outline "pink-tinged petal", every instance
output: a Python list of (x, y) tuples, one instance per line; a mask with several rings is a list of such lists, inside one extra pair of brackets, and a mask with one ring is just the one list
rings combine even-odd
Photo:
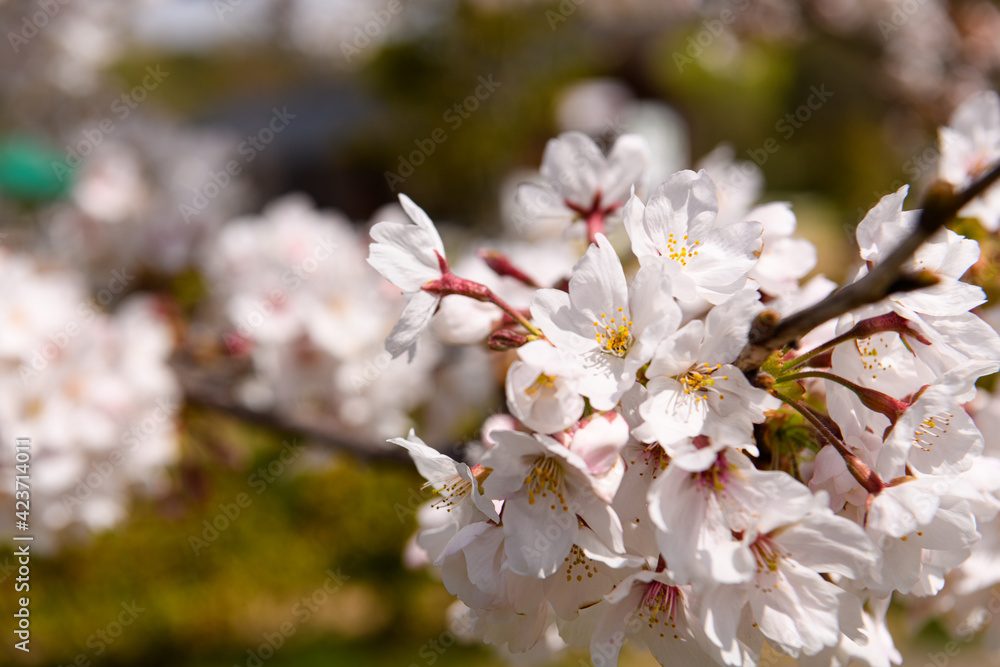
[(658, 441), (665, 446), (701, 434), (709, 410), (708, 401), (695, 393), (685, 393), (683, 385), (672, 378), (662, 378), (653, 386), (652, 380), (647, 387), (651, 395), (640, 407), (639, 411), (645, 422), (640, 428), (636, 429), (637, 437), (650, 441)]
[(630, 287), (630, 301), (629, 308), (633, 324), (631, 328), (635, 340), (629, 350), (627, 357), (633, 376), (640, 367), (650, 361), (656, 348), (666, 336), (676, 331), (681, 319), (680, 309), (672, 296), (672, 290), (669, 275), (659, 266), (652, 265), (640, 268)]
[(878, 560), (878, 553), (862, 527), (854, 522), (834, 514), (825, 508), (815, 510), (801, 521), (783, 528), (774, 539), (791, 554), (795, 561), (816, 572), (837, 574), (856, 580), (863, 579)]
[(878, 469), (896, 470), (908, 462), (916, 470), (931, 474), (957, 474), (969, 469), (981, 454), (984, 446), (982, 435), (972, 420), (950, 390), (940, 385), (934, 385), (925, 391), (917, 402), (906, 411), (896, 424), (879, 453)]
[(636, 611), (642, 599), (645, 586), (633, 586), (630, 579), (621, 582), (612, 594), (623, 592), (615, 597), (615, 603), (606, 606), (592, 636), (590, 647), (593, 665), (618, 665), (619, 655), (625, 640), (627, 622)]
[(751, 594), (750, 602), (759, 627), (765, 636), (788, 654), (797, 656), (801, 650), (808, 654), (815, 654), (824, 647), (836, 645), (840, 639), (838, 612), (838, 587), (822, 579), (818, 573), (805, 568), (783, 564), (775, 578), (781, 583), (768, 590), (769, 595)]
[(483, 484), (485, 496), (497, 500), (503, 500), (520, 489), (524, 485), (525, 473), (525, 461), (535, 457), (542, 456), (545, 452), (540, 443), (533, 437), (525, 433), (502, 430), (491, 431), (491, 437), (495, 443), (482, 458), (481, 465), (492, 469), (491, 474)]
[[(525, 425), (538, 432), (548, 434), (564, 430), (576, 422), (583, 413), (585, 402), (583, 396), (572, 388), (572, 380), (546, 372), (537, 366), (530, 365), (522, 361), (515, 361), (508, 370), (505, 383), (505, 391), (508, 407), (513, 415)], [(540, 373), (544, 373), (551, 384), (539, 384)], [(547, 342), (537, 341), (550, 347)]]
[(962, 315), (985, 302), (987, 297), (981, 287), (943, 277), (940, 282), (928, 288), (913, 291), (893, 298), (906, 308), (927, 315), (946, 317)]
[(709, 363), (717, 363), (728, 364), (735, 360), (745, 344), (750, 325), (754, 318), (763, 309), (757, 289), (747, 288), (736, 293), (710, 311), (705, 320), (704, 342), (698, 355), (700, 360)]
[(658, 187), (646, 204), (644, 220), (647, 234), (660, 253), (665, 255), (671, 240), (670, 233), (677, 241), (687, 235), (694, 239), (707, 233), (715, 223), (718, 211), (717, 186), (704, 170), (697, 173), (686, 170), (674, 174)]
[(903, 185), (898, 191), (882, 197), (877, 205), (870, 210), (856, 228), (856, 236), (863, 260), (877, 262), (880, 256), (886, 256), (897, 247), (904, 237), (908, 236), (917, 220), (911, 216), (904, 216), (902, 209), (904, 200), (907, 196), (909, 185)]
[(506, 501), (502, 516), (508, 566), (512, 573), (539, 578), (544, 578), (553, 574), (559, 569), (576, 540), (578, 529), (578, 521), (575, 513), (564, 511), (557, 503), (555, 511), (551, 509), (547, 499), (540, 498), (530, 504), (527, 494), (517, 494)]
[[(578, 617), (581, 609), (593, 606), (601, 602), (605, 594), (609, 593), (623, 574), (604, 563), (590, 557), (585, 549), (580, 545), (576, 545), (559, 571), (544, 581), (545, 597), (557, 615), (562, 619), (571, 620)], [(587, 541), (604, 549), (587, 528), (578, 531), (582, 541)], [(634, 557), (627, 559), (619, 557), (621, 563), (636, 562), (641, 564), (641, 560)], [(539, 588), (536, 581), (534, 587)]]
[(759, 222), (763, 227), (763, 236), (766, 243), (781, 238), (787, 238), (793, 234), (797, 225), (797, 220), (788, 202), (772, 202), (755, 207), (745, 216), (746, 220)]
[[(697, 362), (701, 361), (700, 352), (705, 333), (705, 323), (701, 320), (693, 320), (685, 325), (675, 333), (664, 339), (655, 351), (645, 375), (654, 382), (660, 377), (677, 375), (685, 372)], [(651, 394), (661, 390), (658, 387), (654, 389), (646, 385)]]
[[(504, 538), (502, 529), (498, 525), (488, 522), (471, 525), (481, 527), (475, 531), (475, 538), (469, 540), (466, 546), (462, 547), (467, 563), (469, 581), (484, 591), (496, 591), (497, 580), (501, 574), (502, 547)], [(460, 540), (457, 534), (455, 541)]]
[[(619, 517), (610, 506), (601, 501), (594, 496), (595, 502), (582, 502), (577, 509), (577, 514), (583, 519), (594, 534), (605, 546), (618, 553), (624, 553), (624, 539), (623, 530)], [(620, 466), (619, 470), (624, 473), (624, 466)]]
[(629, 439), (629, 428), (624, 418), (617, 413), (596, 414), (586, 425), (574, 433), (569, 448), (586, 462), (589, 471), (594, 474), (606, 473), (614, 465)]
[(417, 227), (425, 231), (428, 240), (431, 246), (431, 250), (436, 251), (443, 257), (445, 254), (443, 243), (433, 223), (426, 213), (407, 196), (403, 194), (399, 194), (399, 200), (404, 210)]
[(618, 308), (628, 308), (628, 290), (623, 268), (615, 250), (603, 234), (597, 234), (595, 241), (574, 268), (569, 284), (569, 292), (573, 307), (587, 317), (597, 319), (604, 313), (609, 322), (613, 317), (619, 323), (621, 316), (628, 317), (628, 312), (619, 313)]
[(944, 228), (929, 241), (920, 247), (915, 254), (916, 268), (926, 268), (940, 275), (955, 279), (961, 279), (968, 269), (980, 259), (981, 250), (978, 242), (964, 237), (948, 229)]
[(369, 264), (388, 280), (405, 292), (415, 292), (428, 282), (440, 279), (441, 273), (438, 261), (431, 247), (432, 240), (427, 232), (415, 226), (389, 222), (379, 222), (371, 228), (370, 236), (375, 242), (370, 245)]
[(539, 289), (533, 297), (531, 304), (532, 317), (549, 340), (558, 347), (570, 352), (581, 354), (595, 350), (599, 347), (593, 333), (593, 322), (574, 308), (567, 293), (557, 289)]
[[(804, 239), (781, 238), (769, 241), (765, 240), (763, 253), (754, 268), (748, 273), (748, 277), (756, 281), (760, 286), (761, 291), (771, 296), (801, 301), (809, 296), (803, 294), (797, 282), (815, 268), (817, 261), (817, 249), (812, 243)], [(780, 312), (789, 312), (779, 305), (776, 309)]]
[(385, 341), (385, 349), (395, 358), (409, 350), (409, 358), (412, 362), (417, 341), (430, 322), (439, 301), (439, 297), (423, 291), (417, 291), (410, 298), (400, 318)]
[(610, 569), (619, 570), (626, 568), (642, 568), (646, 563), (645, 559), (640, 556), (625, 554), (614, 551), (591, 530), (583, 528), (578, 534), (578, 545), (586, 556), (596, 562), (604, 564)]
[(650, 148), (645, 139), (638, 135), (626, 134), (620, 136), (615, 142), (607, 158), (607, 167), (602, 174), (599, 187), (602, 195), (602, 206), (625, 201), (633, 187), (640, 185), (644, 175), (651, 163)]
[(558, 222), (568, 224), (576, 217), (576, 213), (567, 208), (561, 196), (553, 188), (532, 183), (523, 183), (518, 186), (516, 200), (518, 207), (516, 224), (526, 226), (535, 223), (546, 223), (550, 224)]
[(1000, 149), (1000, 96), (996, 91), (987, 90), (974, 93), (960, 105), (953, 114), (949, 121), (950, 127), (968, 137), (975, 140), (979, 143), (990, 145)]
[(722, 650), (724, 654), (739, 655), (739, 645), (737, 639), (737, 633), (743, 608), (746, 603), (746, 597), (742, 586), (721, 585), (712, 588), (703, 596), (702, 603), (701, 620), (707, 639)]
[(763, 242), (761, 238), (762, 226), (756, 222), (739, 222), (712, 230), (699, 236), (698, 255), (691, 258), (685, 266), (685, 271), (698, 286), (704, 297), (713, 303), (719, 303), (741, 286), (747, 275), (756, 264), (763, 247)]
[(465, 549), (493, 526), (488, 522), (478, 522), (463, 527), (455, 534), (434, 564), (438, 565), (444, 560), (461, 552)]
[(623, 210), (624, 225), (630, 239), (632, 252), (639, 259), (640, 265), (644, 263), (645, 258), (658, 256), (659, 252), (654, 242), (646, 231), (644, 219), (645, 213), (645, 206), (638, 196), (632, 194), (627, 201)]
[(628, 388), (634, 384), (635, 372), (629, 377), (627, 370), (626, 359), (596, 351), (592, 351), (584, 355), (584, 361), (589, 372), (578, 381), (579, 392), (589, 398), (592, 408), (601, 411), (608, 411), (614, 409), (621, 397)]
[(438, 482), (445, 479), (449, 479), (457, 474), (458, 463), (449, 457), (428, 446), (424, 441), (415, 435), (415, 431), (411, 428), (407, 438), (392, 438), (387, 441), (405, 448), (410, 454), (419, 473), (427, 480), (432, 483)]
[(556, 187), (563, 198), (580, 207), (589, 207), (599, 186), (600, 172), (606, 166), (606, 159), (597, 145), (585, 134), (578, 132), (567, 132), (548, 142), (543, 155), (541, 169), (543, 177)]

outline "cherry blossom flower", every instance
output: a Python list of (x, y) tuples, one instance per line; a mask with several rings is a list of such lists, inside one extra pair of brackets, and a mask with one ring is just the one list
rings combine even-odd
[[(952, 115), (949, 126), (939, 129), (941, 152), (939, 175), (941, 179), (954, 185), (958, 188), (964, 188), (1000, 159), (1000, 96), (994, 91), (982, 91), (968, 98)], [(996, 231), (1000, 225), (1000, 188), (994, 186), (965, 206), (959, 214), (978, 218), (989, 231)]]
[[(808, 498), (813, 502), (786, 503), (782, 493), (769, 497), (769, 504), (741, 535), (740, 555), (754, 564), (751, 577), (744, 583), (719, 586), (706, 593), (702, 614), (709, 638), (727, 653), (733, 653), (742, 605), (749, 604), (758, 628), (769, 641), (784, 653), (794, 656), (811, 655), (840, 642), (843, 630), (860, 640), (861, 611), (859, 599), (823, 578), (821, 574), (833, 574), (856, 580), (863, 579), (877, 563), (878, 553), (859, 525), (830, 511), (823, 493)], [(841, 623), (842, 618), (857, 620), (853, 629)], [(841, 610), (843, 605), (853, 607), (853, 611)]]
[(691, 609), (692, 588), (688, 586), (677, 586), (665, 572), (656, 573), (646, 570), (630, 575), (605, 597), (608, 603), (591, 639), (591, 656), (595, 665), (616, 664), (625, 639), (632, 638), (644, 644), (661, 665), (678, 664), (696, 666), (713, 666), (721, 662), (721, 651), (708, 652), (697, 638), (699, 618)]
[[(685, 440), (703, 433), (713, 438), (736, 443), (751, 442), (753, 423), (763, 421), (763, 409), (776, 402), (764, 392), (750, 385), (743, 373), (732, 364), (745, 342), (749, 324), (761, 308), (756, 290), (749, 288), (738, 293), (728, 301), (712, 309), (704, 320), (693, 320), (665, 339), (656, 350), (645, 373), (649, 380), (646, 387), (649, 397), (638, 410), (645, 423), (634, 430), (635, 437), (647, 442), (658, 441), (671, 456), (679, 456), (683, 450), (692, 455), (690, 443)], [(690, 465), (710, 465), (712, 456), (706, 453)]]
[(399, 200), (413, 224), (409, 225), (390, 221), (378, 222), (369, 232), (375, 242), (371, 244), (368, 262), (388, 280), (403, 290), (408, 299), (407, 304), (398, 322), (386, 340), (386, 349), (394, 358), (407, 351), (413, 359), (417, 340), (428, 325), (442, 296), (421, 289), (427, 284), (442, 278), (445, 253), (442, 241), (433, 223), (424, 211), (404, 195), (400, 194)]
[(588, 229), (588, 238), (604, 230), (606, 222), (620, 219), (620, 210), (628, 198), (633, 185), (640, 182), (650, 162), (649, 149), (644, 140), (634, 134), (618, 137), (607, 158), (589, 137), (579, 132), (567, 132), (548, 142), (542, 160), (541, 172), (542, 184), (526, 183), (521, 185), (517, 192), (519, 226), (526, 226), (538, 221), (545, 224), (557, 223), (564, 228), (575, 222), (582, 221)]
[(531, 311), (542, 332), (557, 347), (577, 355), (586, 374), (578, 383), (580, 393), (589, 398), (593, 407), (599, 410), (611, 410), (635, 382), (637, 371), (651, 359), (656, 344), (679, 323), (680, 311), (672, 299), (670, 282), (657, 267), (641, 268), (631, 285), (627, 284), (621, 263), (613, 247), (601, 234), (574, 268), (568, 292), (552, 289), (539, 290), (533, 299)]
[(494, 432), (493, 437), (497, 444), (485, 454), (482, 463), (493, 471), (484, 484), (485, 493), (490, 498), (504, 501), (502, 517), (509, 568), (515, 573), (544, 578), (556, 572), (576, 541), (582, 519), (609, 548), (621, 553), (624, 548), (620, 521), (609, 505), (621, 480), (623, 467), (617, 455), (609, 462), (608, 451), (625, 446), (625, 438), (618, 436), (602, 441), (585, 441), (581, 447), (566, 446), (547, 436), (508, 432)]
[(745, 285), (747, 276), (755, 264), (762, 249), (762, 225), (753, 221), (719, 225), (718, 220), (718, 202), (715, 184), (706, 172), (681, 171), (675, 174), (657, 188), (645, 205), (635, 196), (629, 199), (625, 209), (625, 225), (632, 243), (632, 249), (642, 265), (660, 265), (666, 267), (673, 283), (675, 297), (686, 302), (696, 302), (703, 299), (713, 304), (720, 303)]

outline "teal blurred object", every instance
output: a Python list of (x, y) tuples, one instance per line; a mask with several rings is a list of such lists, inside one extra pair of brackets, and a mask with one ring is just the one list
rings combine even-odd
[(14, 201), (25, 204), (39, 204), (49, 202), (64, 196), (71, 186), (74, 173), (73, 167), (67, 166), (64, 156), (53, 151), (50, 145), (42, 141), (24, 137), (4, 137), (0, 142), (0, 194)]

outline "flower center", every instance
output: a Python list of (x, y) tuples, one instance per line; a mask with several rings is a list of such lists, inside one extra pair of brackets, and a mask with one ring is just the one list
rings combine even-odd
[[(639, 607), (638, 617), (646, 622), (651, 630), (658, 624), (662, 625), (660, 637), (664, 637), (666, 629), (676, 630), (677, 626), (675, 620), (678, 605), (681, 598), (681, 592), (677, 587), (664, 584), (655, 580), (648, 585)], [(679, 635), (675, 633), (672, 638), (679, 639)]]
[(596, 329), (595, 337), (603, 352), (624, 358), (634, 340), (631, 329), (634, 324), (624, 313), (624, 308), (618, 307), (618, 317), (613, 317), (608, 322), (606, 313), (601, 313), (600, 321), (593, 321)]
[(864, 370), (872, 372), (872, 378), (877, 380), (877, 372), (889, 370), (892, 366), (891, 361), (882, 361), (879, 357), (880, 353), (879, 346), (879, 342), (885, 351), (889, 351), (889, 344), (882, 336), (863, 339), (856, 339), (855, 344), (861, 357), (861, 362)]
[(680, 240), (674, 234), (670, 233), (668, 236), (665, 256), (677, 262), (685, 267), (691, 259), (699, 254), (698, 248), (700, 245), (700, 240), (690, 241), (688, 236), (684, 235)]
[(669, 458), (662, 446), (657, 443), (653, 443), (637, 453), (637, 455), (630, 461), (631, 465), (637, 465), (640, 459), (646, 467), (644, 471), (638, 473), (640, 477), (644, 476), (646, 472), (650, 472), (653, 479), (656, 479), (660, 473), (666, 470), (669, 464)]
[[(713, 366), (702, 363), (691, 367), (685, 374), (676, 377), (683, 387), (683, 394), (694, 395), (695, 402), (707, 399), (706, 394), (712, 391), (718, 393), (721, 400), (725, 396), (714, 387), (716, 380), (712, 375), (721, 368), (721, 363)], [(728, 380), (728, 376), (720, 376), (724, 380)]]
[(750, 547), (755, 559), (758, 572), (773, 572), (777, 571), (779, 562), (784, 556), (783, 551), (769, 536), (761, 533)]
[(706, 470), (699, 472), (691, 473), (692, 477), (701, 489), (709, 489), (713, 493), (724, 493), (730, 480), (730, 465), (726, 460), (724, 454), (720, 453), (712, 466)]
[(558, 504), (562, 506), (563, 511), (569, 510), (562, 487), (563, 471), (558, 462), (552, 457), (542, 456), (535, 460), (525, 479), (524, 483), (528, 490), (528, 502), (532, 505), (539, 499), (547, 499), (551, 494), (552, 498), (550, 502), (550, 509), (555, 510)]
[(577, 581), (582, 582), (584, 578), (591, 579), (598, 573), (598, 563), (587, 557), (579, 547), (575, 543), (564, 560), (564, 565), (567, 582)]
[(440, 497), (431, 504), (436, 509), (444, 509), (449, 512), (454, 507), (459, 504), (471, 495), (472, 491), (472, 483), (457, 474), (439, 481), (429, 481), (424, 484), (422, 488), (431, 487), (437, 487), (436, 490)]
[(925, 451), (929, 451), (931, 446), (936, 443), (934, 439), (940, 438), (942, 434), (946, 434), (950, 425), (950, 419), (955, 416), (949, 412), (946, 416), (932, 416), (924, 419), (915, 430), (914, 435), (914, 445)]
[(554, 387), (556, 376), (549, 376), (543, 373), (539, 374), (534, 383), (524, 390), (527, 395), (532, 395), (540, 389)]

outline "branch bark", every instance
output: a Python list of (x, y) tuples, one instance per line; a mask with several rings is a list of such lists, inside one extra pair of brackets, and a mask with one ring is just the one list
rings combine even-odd
[(1000, 178), (1000, 162), (966, 188), (956, 193), (948, 184), (939, 181), (933, 185), (925, 197), (916, 228), (891, 254), (860, 280), (843, 287), (815, 305), (779, 320), (773, 317), (759, 317), (751, 328), (747, 343), (734, 363), (753, 381), (760, 367), (773, 352), (786, 346), (821, 324), (862, 306), (880, 301), (891, 294), (927, 286), (927, 277), (922, 274), (903, 273), (902, 267), (919, 247), (947, 223), (970, 201), (982, 193)]
[[(182, 354), (176, 354), (171, 360), (171, 365), (182, 388), (187, 404), (220, 412), (247, 422), (300, 435), (320, 447), (335, 451), (348, 452), (361, 459), (409, 461), (409, 457), (403, 449), (389, 444), (354, 439), (343, 434), (343, 427), (332, 420), (317, 419), (294, 416), (271, 410), (256, 410), (243, 405), (232, 396), (232, 389), (239, 374), (232, 369), (207, 368)], [(455, 451), (446, 452), (454, 457)]]

